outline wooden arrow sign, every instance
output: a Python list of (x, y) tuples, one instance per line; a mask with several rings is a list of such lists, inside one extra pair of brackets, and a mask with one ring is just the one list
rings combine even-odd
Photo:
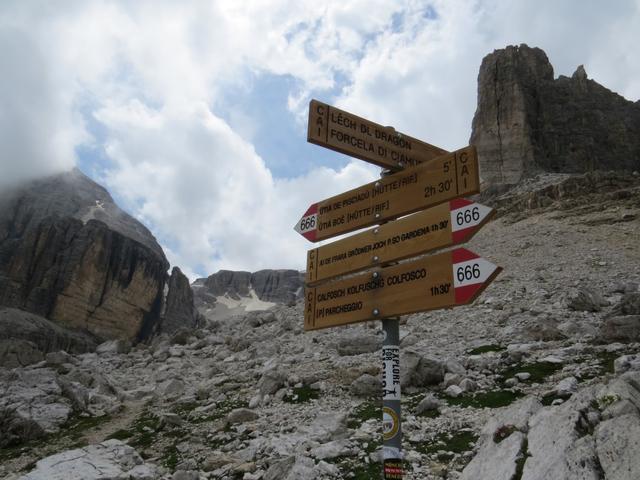
[(396, 170), (409, 166), (413, 166), (432, 159), (447, 152), (440, 148), (427, 143), (397, 132), (392, 127), (385, 127), (315, 100), (311, 100), (309, 107), (308, 136), (308, 142), (331, 149), (385, 168)]
[(306, 284), (311, 285), (342, 275), (377, 266), (383, 266), (390, 262), (412, 257), (441, 248), (466, 242), (494, 215), (494, 209), (465, 199), (455, 199), (448, 202), (329, 244), (307, 251)]
[(385, 177), (379, 180), (330, 198), (310, 206), (294, 228), (307, 239), (314, 242), (395, 218), (442, 203), (455, 198), (478, 193), (480, 186), (476, 148), (469, 146), (425, 163)]
[(313, 330), (442, 308), (453, 307), (470, 303), (483, 291), (500, 272), (501, 268), (482, 258), (467, 249), (461, 248), (454, 250), (339, 280), (330, 282), (318, 287), (309, 287), (305, 289), (305, 315), (304, 324), (305, 330)]

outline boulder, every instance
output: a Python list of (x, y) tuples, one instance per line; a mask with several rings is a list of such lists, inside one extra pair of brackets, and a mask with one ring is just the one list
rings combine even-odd
[(379, 377), (368, 374), (365, 373), (352, 382), (350, 389), (352, 394), (361, 397), (372, 397), (379, 396), (382, 391), (382, 383)]
[(603, 306), (607, 306), (608, 302), (596, 291), (588, 288), (584, 288), (580, 290), (573, 296), (569, 298), (568, 303), (569, 308), (578, 311), (598, 312), (601, 311)]
[(601, 467), (607, 480), (625, 480), (638, 477), (640, 473), (640, 457), (636, 454), (640, 449), (640, 418), (637, 414), (623, 415), (603, 422), (598, 426), (596, 434), (596, 448)]
[(98, 343), (96, 337), (84, 332), (65, 328), (37, 315), (13, 308), (0, 307), (0, 367), (11, 368), (36, 363), (44, 359), (44, 355), (50, 352), (65, 351), (69, 353), (83, 353), (89, 351), (93, 351)]
[(605, 340), (610, 342), (615, 341), (633, 342), (640, 340), (640, 315), (624, 315), (620, 316), (615, 316), (607, 318), (602, 324), (600, 329), (601, 337)]
[(123, 479), (152, 480), (157, 478), (155, 467), (145, 463), (138, 453), (131, 447), (118, 440), (112, 439), (103, 442), (97, 445), (91, 445), (80, 449), (70, 450), (47, 457), (37, 462), (35, 469), (20, 478), (20, 480), (108, 480)]
[(381, 338), (375, 335), (367, 334), (354, 334), (342, 336), (336, 343), (335, 348), (339, 355), (344, 356), (350, 356), (374, 352), (382, 348), (382, 342)]

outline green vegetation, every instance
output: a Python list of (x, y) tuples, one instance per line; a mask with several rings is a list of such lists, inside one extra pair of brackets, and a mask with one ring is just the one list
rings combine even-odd
[(516, 460), (516, 472), (514, 473), (513, 480), (521, 480), (523, 475), (524, 468), (527, 458), (531, 456), (528, 451), (528, 440), (525, 438), (522, 444), (521, 450), (519, 455)]
[(363, 402), (354, 409), (354, 410), (350, 415), (347, 424), (348, 427), (354, 429), (359, 427), (363, 423), (368, 420), (374, 418), (382, 420), (382, 402)]
[(178, 464), (179, 460), (179, 453), (177, 449), (175, 444), (173, 444), (166, 448), (164, 452), (164, 457), (162, 460), (162, 464), (171, 471), (173, 472)]
[(500, 345), (494, 344), (490, 344), (488, 345), (484, 345), (470, 350), (465, 353), (472, 355), (477, 355), (485, 353), (505, 351), (507, 348)]
[(524, 364), (518, 364), (507, 368), (500, 373), (504, 381), (505, 380), (513, 377), (518, 373), (529, 373), (531, 377), (525, 381), (528, 383), (541, 383), (549, 376), (563, 368), (563, 364), (548, 362), (536, 362), (538, 363)]
[(522, 392), (516, 392), (508, 390), (501, 390), (497, 391), (483, 392), (472, 394), (462, 395), (456, 398), (448, 396), (443, 397), (448, 404), (462, 407), (483, 408), (499, 408), (509, 405), (522, 396)]
[(293, 395), (284, 395), (283, 401), (287, 403), (304, 403), (314, 399), (320, 398), (319, 397), (318, 391), (313, 389), (306, 385), (302, 386), (302, 387), (293, 389)]
[[(439, 435), (434, 439), (428, 442), (418, 443), (413, 443), (416, 450), (424, 454), (435, 454), (440, 451), (455, 453), (461, 453), (472, 450), (473, 446), (478, 438), (472, 431), (464, 430), (456, 433), (443, 433)], [(452, 455), (445, 455), (440, 459), (450, 459)]]

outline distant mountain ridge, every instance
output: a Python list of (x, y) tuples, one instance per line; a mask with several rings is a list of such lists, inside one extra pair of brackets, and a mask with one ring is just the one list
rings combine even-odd
[[(264, 310), (275, 304), (292, 305), (303, 296), (304, 280), (304, 274), (296, 270), (273, 270), (267, 269), (255, 272), (222, 270), (205, 278), (199, 278), (191, 285), (194, 292), (195, 304), (200, 312), (209, 318), (219, 317), (222, 311), (224, 316), (233, 313), (239, 313), (252, 310)], [(216, 314), (211, 313), (217, 309)]]

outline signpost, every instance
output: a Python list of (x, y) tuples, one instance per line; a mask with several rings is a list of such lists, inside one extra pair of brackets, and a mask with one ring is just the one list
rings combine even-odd
[(314, 242), (402, 216), (458, 197), (471, 195), (479, 192), (480, 184), (476, 149), (470, 146), (451, 153), (440, 156), (428, 162), (385, 177), (365, 185), (311, 205), (293, 228), (309, 240)]
[(494, 212), (492, 208), (464, 199), (456, 199), (403, 218), (308, 251), (307, 256), (306, 283), (311, 286), (328, 279), (412, 257), (445, 247), (466, 242), (493, 216)]
[(383, 339), (383, 471), (385, 480), (403, 479), (401, 441), (399, 315), (469, 304), (485, 289), (502, 269), (463, 247), (423, 257), (418, 256), (442, 248), (467, 242), (493, 215), (493, 209), (462, 198), (480, 192), (477, 152), (471, 146), (449, 153), (444, 150), (313, 99), (309, 108), (308, 141), (383, 167), (391, 172), (379, 180), (311, 205), (293, 228), (308, 240), (315, 242), (376, 224), (374, 228), (311, 250), (307, 254), (304, 327), (307, 331), (339, 326), (375, 319), (382, 319)]
[(453, 250), (384, 268), (380, 268), (344, 279), (333, 280), (317, 287), (308, 287), (305, 292), (305, 310), (304, 327), (306, 331), (425, 311), (464, 305), (474, 300), (502, 269), (487, 260), (464, 248)]
[(313, 99), (309, 105), (308, 142), (325, 147), (391, 170), (396, 170), (430, 160), (445, 153), (445, 150), (397, 132), (392, 127), (385, 127)]

